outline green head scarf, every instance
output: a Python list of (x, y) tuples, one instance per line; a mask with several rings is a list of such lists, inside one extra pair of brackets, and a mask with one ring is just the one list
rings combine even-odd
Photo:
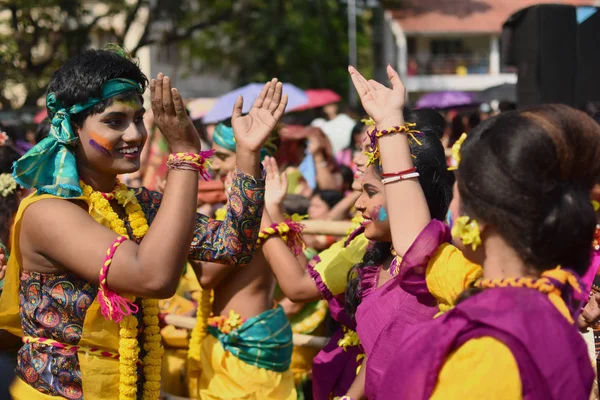
[(32, 148), (13, 164), (13, 176), (19, 185), (26, 188), (34, 188), (40, 193), (46, 193), (61, 197), (70, 198), (82, 196), (77, 168), (76, 160), (73, 148), (78, 139), (71, 124), (71, 116), (79, 113), (107, 99), (128, 91), (135, 91), (140, 94), (144, 93), (142, 87), (139, 83), (128, 79), (119, 78), (110, 80), (102, 85), (102, 98), (90, 98), (84, 103), (74, 105), (67, 109), (60, 104), (53, 93), (48, 94), (46, 100), (48, 109), (52, 117), (49, 135)]
[[(232, 128), (220, 123), (215, 128), (213, 135), (213, 142), (222, 147), (230, 151), (235, 152), (236, 148), (236, 143), (234, 133)], [(277, 149), (276, 144), (272, 141), (273, 136), (271, 135), (269, 139), (261, 149), (260, 156), (260, 161), (264, 160), (265, 157), (274, 155)]]

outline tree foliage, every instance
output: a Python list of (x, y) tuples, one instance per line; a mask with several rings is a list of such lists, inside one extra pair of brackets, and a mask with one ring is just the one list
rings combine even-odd
[[(179, 43), (189, 56), (190, 73), (199, 73), (193, 67), (193, 59), (200, 59), (205, 67), (227, 74), (240, 84), (252, 81), (263, 81), (275, 76), (303, 87), (331, 87), (343, 94), (347, 93), (348, 81), (346, 72), (348, 45), (346, 3), (342, 0), (108, 0), (101, 1), (76, 0), (0, 0), (0, 107), (6, 110), (15, 105), (15, 96), (8, 89), (20, 83), (26, 92), (24, 106), (34, 106), (43, 93), (51, 75), (65, 60), (90, 46), (93, 35), (103, 34), (117, 44), (127, 44), (133, 56), (145, 45)], [(370, 49), (369, 11), (359, 13), (358, 24), (359, 64), (369, 65)], [(143, 26), (132, 40), (133, 26)]]
[[(208, 69), (232, 71), (237, 83), (260, 82), (276, 77), (304, 88), (331, 88), (344, 95), (348, 92), (349, 82), (347, 67), (349, 61), (348, 50), (348, 20), (346, 2), (338, 0), (250, 0), (247, 5), (249, 11), (240, 13), (238, 18), (203, 30), (186, 43), (190, 47), (192, 56), (201, 58)], [(370, 14), (369, 10), (363, 7), (358, 9), (357, 24), (357, 37), (359, 65), (367, 69), (368, 76), (372, 65)], [(359, 7), (364, 2), (358, 1)]]

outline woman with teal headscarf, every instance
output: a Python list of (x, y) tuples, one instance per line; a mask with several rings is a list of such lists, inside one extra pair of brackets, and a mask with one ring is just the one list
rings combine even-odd
[(54, 73), (48, 88), (47, 105), (52, 124), (49, 135), (15, 163), (13, 177), (23, 187), (35, 190), (20, 204), (12, 234), (11, 251), (0, 308), (0, 328), (23, 338), (24, 345), (19, 351), (17, 378), (10, 392), (14, 399), (90, 398), (157, 399), (160, 394), (160, 374), (162, 355), (155, 299), (172, 297), (186, 259), (217, 260), (225, 263), (246, 264), (252, 259), (259, 225), (254, 216), (262, 211), (263, 183), (258, 152), (285, 109), (286, 98), (281, 96), (281, 84), (269, 81), (249, 115), (242, 116), (242, 98), (238, 99), (232, 118), (240, 154), (231, 192), (240, 200), (222, 222), (209, 221), (207, 217), (195, 214), (198, 178), (203, 161), (198, 135), (186, 114), (180, 94), (161, 72), (150, 84), (153, 112), (158, 126), (169, 143), (172, 153), (168, 183), (163, 195), (143, 189), (134, 191), (118, 183), (117, 175), (136, 171), (139, 167), (139, 156), (147, 136), (143, 123), (142, 96), (148, 81), (136, 64), (119, 50), (89, 50), (71, 59)]
[[(215, 156), (212, 162), (212, 169), (216, 175), (222, 177), (235, 170), (236, 160), (236, 141), (233, 128), (220, 122), (215, 128), (213, 134), (213, 149), (215, 152)], [(277, 150), (277, 141), (278, 137), (274, 134), (271, 134), (263, 146), (260, 151), (260, 160), (263, 161), (268, 156), (273, 156)]]

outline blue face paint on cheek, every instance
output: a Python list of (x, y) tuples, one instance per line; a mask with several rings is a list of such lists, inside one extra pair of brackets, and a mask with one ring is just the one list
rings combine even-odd
[(382, 206), (379, 212), (378, 220), (381, 221), (385, 221), (388, 219), (388, 215), (386, 210), (384, 206)]

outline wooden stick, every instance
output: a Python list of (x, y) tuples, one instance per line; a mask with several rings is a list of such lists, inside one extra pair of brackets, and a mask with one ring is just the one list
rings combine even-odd
[(348, 230), (352, 228), (352, 221), (340, 221), (318, 220), (305, 220), (300, 223), (305, 226), (303, 233), (306, 234), (316, 234), (338, 236), (345, 236)]
[(293, 336), (293, 340), (294, 346), (305, 347), (309, 347), (319, 349), (321, 349), (325, 347), (329, 341), (330, 338), (326, 337), (315, 336), (295, 333)]
[[(293, 342), (295, 346), (308, 347), (319, 349), (322, 349), (328, 343), (329, 339), (328, 337), (324, 337), (299, 334), (293, 334)], [(196, 318), (171, 314), (167, 314), (164, 319), (166, 323), (182, 329), (192, 330), (196, 324)]]
[(167, 324), (172, 325), (178, 328), (181, 328), (189, 330), (193, 330), (196, 324), (196, 318), (192, 317), (183, 316), (172, 314), (167, 314), (164, 319)]

